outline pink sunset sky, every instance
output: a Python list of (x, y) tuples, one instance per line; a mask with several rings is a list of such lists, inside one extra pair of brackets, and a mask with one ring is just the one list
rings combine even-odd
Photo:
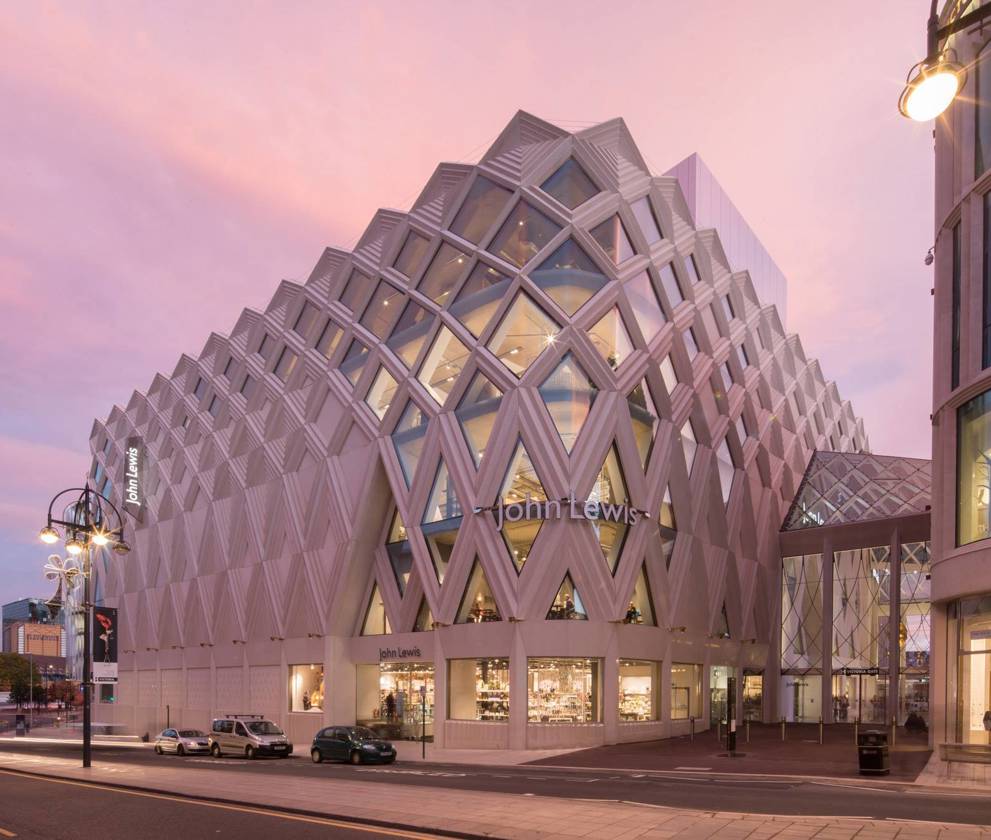
[(571, 129), (622, 116), (656, 174), (698, 151), (789, 279), (788, 324), (865, 421), (874, 452), (930, 456), (931, 274), (922, 259), (932, 240), (932, 127), (901, 119), (895, 105), (907, 69), (921, 57), (928, 3), (923, 0), (802, 4), (789, 0), (655, 0), (651, 2), (206, 2), (24, 2), (0, 4), (0, 303), (3, 313), (0, 377), (0, 601), (52, 594), (40, 571), (48, 552), (36, 539), (52, 494), (84, 480), (91, 421), (174, 367), (181, 353), (197, 354), (211, 331), (229, 331), (243, 306), (263, 308), (282, 278), (304, 280), (325, 245), (352, 247), (378, 207), (407, 208), (440, 161), (474, 161), (519, 108)]

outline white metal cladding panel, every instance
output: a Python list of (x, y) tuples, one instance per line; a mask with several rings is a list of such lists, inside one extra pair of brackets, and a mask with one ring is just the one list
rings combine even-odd
[(243, 702), (242, 684), (243, 680), (243, 671), (241, 666), (235, 667), (222, 667), (216, 669), (216, 705), (218, 712), (227, 713), (238, 713), (242, 711), (241, 706)]
[(118, 704), (134, 705), (135, 701), (135, 689), (134, 691), (135, 676), (133, 671), (120, 671), (116, 694)]
[(167, 705), (173, 708), (178, 708), (182, 706), (184, 701), (183, 678), (183, 674), (182, 669), (164, 669), (161, 671), (162, 693), (162, 705)]
[(281, 705), (281, 695), (280, 666), (254, 666), (249, 668), (249, 711), (254, 712), (276, 713)]
[(210, 709), (210, 668), (189, 668), (186, 674), (186, 707), (192, 709)]
[(160, 686), (158, 672), (155, 670), (142, 670), (138, 672), (138, 705), (146, 707), (154, 707), (159, 705), (160, 695)]

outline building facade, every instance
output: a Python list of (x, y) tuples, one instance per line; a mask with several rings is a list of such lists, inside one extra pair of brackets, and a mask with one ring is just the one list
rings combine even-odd
[(245, 310), (229, 336), (218, 334), (92, 427), (93, 484), (134, 515), (133, 553), (123, 558), (107, 553), (96, 561), (98, 599), (120, 610), (121, 675), (115, 703), (99, 713), (142, 732), (162, 727), (167, 706), (172, 722), (203, 727), (215, 713), (258, 712), (281, 722), (299, 743), (325, 724), (363, 722), (398, 738), (426, 735), (446, 747), (539, 748), (595, 745), (678, 735), (725, 716), (727, 678), (740, 679), (737, 715), (772, 720), (778, 714), (781, 575), (779, 531), (815, 449), (857, 454), (868, 447), (862, 423), (742, 271), (732, 271), (716, 230), (697, 229), (676, 177), (652, 175), (620, 119), (574, 134), (521, 112), (476, 165), (441, 164), (409, 212), (380, 210), (352, 252), (327, 249), (306, 283), (283, 282), (264, 312)]
[(0, 637), (3, 652), (20, 652), (12, 645), (11, 638), (17, 638), (10, 635), (10, 630), (13, 625), (20, 623), (26, 623), (48, 625), (59, 625), (60, 619), (53, 615), (50, 608), (44, 599), (38, 598), (26, 598), (5, 604), (0, 607), (0, 623), (2, 630)]
[[(933, 434), (932, 591), (936, 657), (934, 683), (940, 691), (936, 738), (948, 742), (988, 743), (991, 722), (991, 632), (991, 382), (991, 59), (991, 41), (987, 31), (975, 26), (952, 37), (949, 44), (969, 71), (964, 89), (949, 110), (935, 124), (935, 234)], [(944, 23), (981, 3), (948, 2), (941, 15)]]

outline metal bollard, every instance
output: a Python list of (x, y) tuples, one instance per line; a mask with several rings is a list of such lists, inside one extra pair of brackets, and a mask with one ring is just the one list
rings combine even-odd
[(859, 745), (859, 729), (860, 721), (859, 717), (855, 720), (854, 733), (854, 737), (855, 745)]
[(785, 740), (785, 719), (783, 716), (780, 721), (781, 729), (781, 739), (783, 743)]
[(690, 716), (690, 740), (693, 744), (695, 735), (695, 718)]
[(820, 715), (819, 722), (819, 744), (822, 745), (823, 743), (823, 719)]
[(890, 746), (894, 746), (896, 742), (896, 736), (897, 720), (894, 716), (891, 720), (891, 725)]
[(745, 722), (745, 731), (746, 743), (749, 744), (750, 742), (750, 719), (748, 718)]
[(722, 742), (722, 729), (723, 723), (721, 720), (717, 720), (717, 726), (716, 730), (717, 736), (717, 741)]

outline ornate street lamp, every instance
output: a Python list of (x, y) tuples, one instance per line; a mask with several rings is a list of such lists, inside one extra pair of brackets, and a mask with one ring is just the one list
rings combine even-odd
[(954, 50), (941, 47), (951, 35), (991, 16), (991, 5), (983, 5), (968, 14), (949, 19), (945, 25), (940, 28), (937, 10), (938, 0), (932, 0), (930, 14), (927, 24), (927, 57), (910, 69), (898, 106), (902, 115), (914, 120), (924, 122), (936, 118), (950, 106), (965, 84), (967, 70), (957, 62)]
[[(42, 542), (52, 545), (64, 538), (65, 551), (82, 561), (77, 573), (82, 577), (84, 589), (82, 606), (84, 619), (83, 638), (83, 768), (90, 768), (92, 749), (92, 728), (91, 711), (93, 686), (91, 637), (92, 617), (91, 551), (94, 546), (98, 548), (111, 545), (116, 554), (126, 554), (131, 549), (124, 539), (124, 520), (122, 514), (109, 499), (87, 486), (64, 490), (54, 497), (49, 506), (46, 525), (38, 534)], [(73, 494), (76, 498), (64, 507), (63, 520), (52, 515), (58, 500)], [(61, 577), (59, 564), (50, 564), (53, 571)]]

